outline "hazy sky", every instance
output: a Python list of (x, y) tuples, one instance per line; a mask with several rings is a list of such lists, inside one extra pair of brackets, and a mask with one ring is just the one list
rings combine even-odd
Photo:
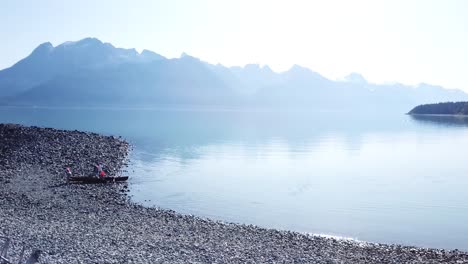
[(0, 4), (0, 68), (6, 68), (27, 55), (40, 43), (50, 41), (54, 46), (68, 40), (76, 40), (91, 36), (120, 47), (152, 50), (167, 57), (178, 57), (183, 51), (212, 63), (220, 63), (228, 66), (252, 63), (267, 64), (277, 71), (283, 71), (295, 64), (305, 66), (331, 79), (339, 79), (352, 72), (359, 72), (372, 82), (401, 82), (409, 85), (423, 82), (468, 90), (468, 1), (460, 0), (333, 0), (313, 1), (235, 0), (231, 1), (209, 0), (126, 1), (122, 0), (97, 1), (93, 0), (66, 1), (60, 0), (2, 0)]

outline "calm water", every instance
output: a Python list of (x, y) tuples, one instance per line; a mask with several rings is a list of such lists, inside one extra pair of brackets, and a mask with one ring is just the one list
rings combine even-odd
[(180, 212), (227, 221), (320, 234), (334, 235), (368, 241), (448, 248), (468, 249), (468, 119), (444, 117), (415, 118), (401, 114), (374, 116), (331, 112), (286, 114), (241, 111), (109, 109), (38, 109), (0, 108), (0, 121), (68, 129), (76, 129), (123, 136), (133, 144), (130, 189), (134, 200), (143, 204), (169, 208)]

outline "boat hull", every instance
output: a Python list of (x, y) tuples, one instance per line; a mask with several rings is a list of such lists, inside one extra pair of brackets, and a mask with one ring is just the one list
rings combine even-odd
[(86, 176), (82, 177), (75, 176), (67, 178), (69, 181), (75, 183), (106, 183), (119, 182), (123, 182), (128, 180), (128, 176), (108, 177), (98, 177)]

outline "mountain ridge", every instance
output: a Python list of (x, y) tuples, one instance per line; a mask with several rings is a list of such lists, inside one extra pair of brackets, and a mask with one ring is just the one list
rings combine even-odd
[[(352, 73), (342, 81), (331, 80), (303, 66), (293, 65), (289, 70), (282, 72), (275, 72), (267, 65), (247, 64), (243, 67), (227, 67), (220, 64), (213, 65), (184, 53), (178, 58), (169, 59), (157, 53), (146, 49), (141, 52), (131, 49), (117, 48), (96, 38), (86, 38), (81, 40), (61, 43), (55, 47), (48, 41), (37, 46), (30, 55), (8, 68), (0, 71), (0, 98), (8, 98), (8, 104), (31, 105), (51, 105), (62, 104), (66, 105), (123, 104), (192, 104), (248, 107), (289, 108), (314, 109), (320, 108), (353, 110), (354, 109), (384, 107), (400, 111), (405, 108), (411, 108), (415, 105), (444, 101), (459, 101), (468, 100), (468, 95), (460, 90), (449, 90), (442, 87), (422, 83), (415, 87), (400, 84), (384, 85), (368, 83), (363, 76), (357, 73)], [(100, 102), (94, 97), (102, 97), (106, 99)]]

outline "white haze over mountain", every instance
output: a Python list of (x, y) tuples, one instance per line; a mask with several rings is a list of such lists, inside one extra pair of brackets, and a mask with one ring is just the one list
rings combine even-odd
[(55, 47), (48, 43), (41, 44), (31, 54), (11, 67), (0, 71), (0, 95), (3, 104), (53, 106), (176, 106), (182, 105), (218, 107), (275, 109), (280, 110), (328, 110), (337, 111), (368, 110), (404, 112), (419, 104), (446, 101), (457, 101), (468, 100), (468, 95), (459, 90), (448, 90), (441, 87), (424, 84), (413, 87), (400, 84), (392, 84), (380, 85), (368, 83), (364, 77), (357, 73), (352, 73), (343, 80), (337, 81), (330, 80), (309, 69), (295, 65), (287, 71), (279, 73), (272, 71), (269, 67), (250, 64), (243, 67), (226, 67), (207, 63), (185, 54), (176, 59), (168, 59), (152, 51), (144, 50), (140, 53), (133, 49), (122, 49), (94, 38), (87, 38), (76, 42), (66, 42)]

